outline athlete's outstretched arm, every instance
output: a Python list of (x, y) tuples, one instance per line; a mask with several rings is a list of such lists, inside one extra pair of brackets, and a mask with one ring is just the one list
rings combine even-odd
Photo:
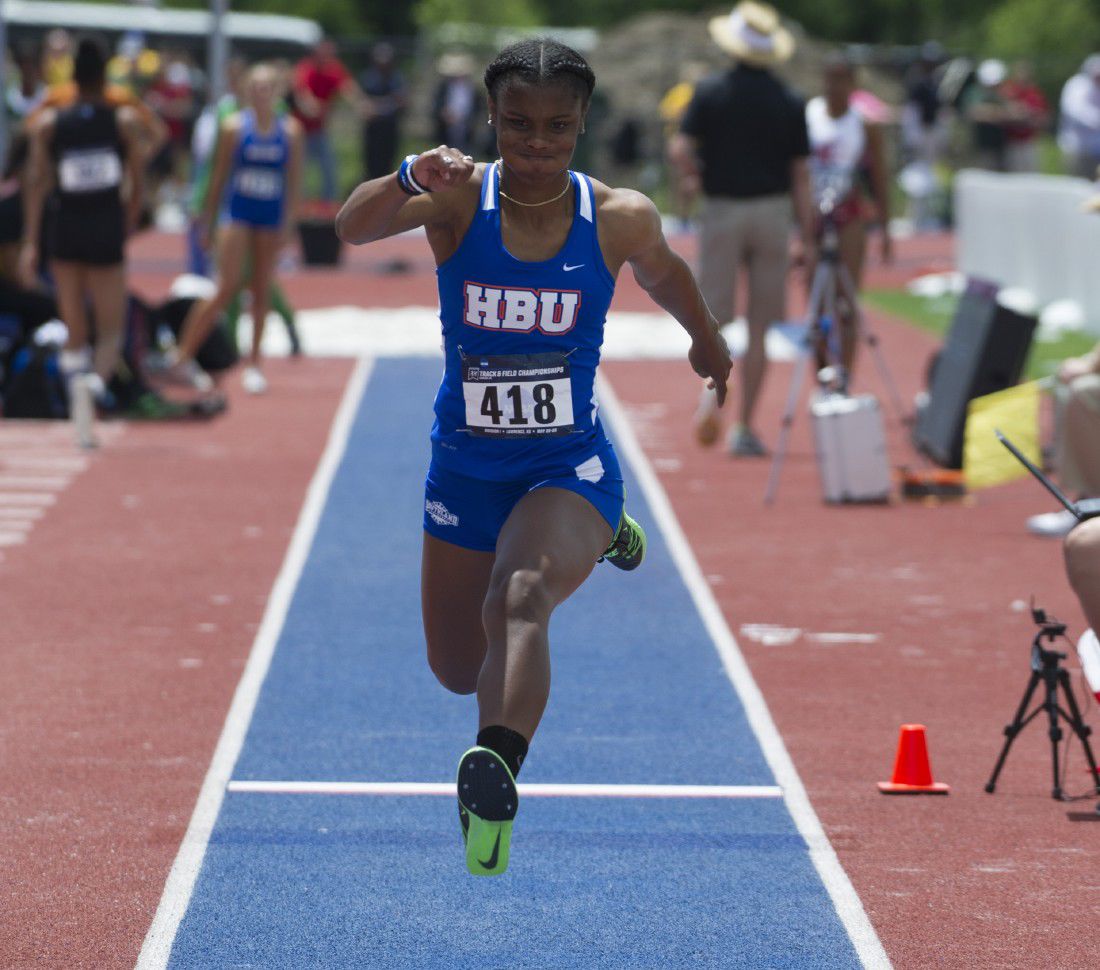
[(337, 215), (336, 232), (343, 241), (353, 244), (362, 244), (423, 226), (437, 225), (451, 221), (453, 213), (453, 194), (444, 190), (456, 188), (469, 180), (475, 169), (472, 158), (453, 148), (440, 146), (419, 155), (412, 167), (412, 173), (418, 184), (427, 190), (426, 194), (411, 197), (399, 185), (396, 173), (362, 183), (353, 192)]
[(601, 218), (606, 218), (617, 249), (624, 242), (627, 248), (621, 249), (638, 282), (654, 301), (676, 319), (693, 340), (688, 359), (696, 373), (708, 380), (708, 386), (716, 390), (719, 406), (724, 402), (729, 374), (732, 366), (728, 348), (686, 262), (670, 249), (663, 234), (659, 212), (648, 198), (634, 191), (619, 189), (601, 210)]

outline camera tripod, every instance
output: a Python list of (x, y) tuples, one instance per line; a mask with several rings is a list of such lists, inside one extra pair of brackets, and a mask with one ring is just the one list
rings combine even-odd
[(905, 423), (907, 418), (894, 381), (886, 365), (877, 337), (866, 327), (854, 282), (840, 256), (838, 228), (835, 217), (835, 206), (848, 190), (843, 186), (827, 186), (820, 195), (818, 206), (823, 225), (816, 268), (812, 279), (808, 303), (806, 332), (802, 338), (799, 356), (792, 378), (781, 423), (780, 435), (772, 462), (764, 500), (765, 506), (774, 502), (796, 408), (801, 396), (811, 357), (819, 357), (818, 384), (822, 390), (847, 395), (850, 376), (841, 359), (840, 312), (846, 309), (854, 327), (856, 343), (865, 341), (900, 422)]
[[(1003, 729), (1006, 739), (992, 774), (985, 787), (985, 792), (994, 793), (996, 783), (1014, 739), (1029, 723), (1043, 711), (1047, 713), (1049, 721), (1048, 735), (1051, 741), (1053, 777), (1052, 799), (1064, 800), (1058, 753), (1058, 745), (1064, 736), (1059, 719), (1064, 720), (1081, 741), (1096, 791), (1100, 795), (1100, 779), (1097, 774), (1097, 766), (1089, 740), (1091, 728), (1084, 723), (1071, 688), (1069, 672), (1059, 664), (1068, 655), (1043, 646), (1044, 638), (1052, 644), (1060, 637), (1064, 638), (1066, 626), (1053, 618), (1048, 619), (1044, 611), (1033, 606), (1031, 611), (1034, 622), (1040, 627), (1033, 640), (1031, 654), (1031, 676), (1013, 721)], [(1044, 699), (1032, 712), (1025, 713), (1040, 682), (1044, 685)], [(1058, 689), (1062, 691), (1069, 713), (1059, 704)]]

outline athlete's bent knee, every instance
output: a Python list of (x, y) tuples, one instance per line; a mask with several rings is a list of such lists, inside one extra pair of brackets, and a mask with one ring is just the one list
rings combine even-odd
[(487, 627), (495, 620), (541, 623), (548, 620), (553, 604), (545, 576), (540, 570), (516, 569), (494, 577), (486, 597), (483, 611)]

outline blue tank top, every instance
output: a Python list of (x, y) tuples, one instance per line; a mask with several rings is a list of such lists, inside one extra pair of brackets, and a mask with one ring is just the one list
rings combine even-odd
[(594, 381), (602, 344), (606, 314), (614, 292), (614, 280), (599, 249), (592, 184), (585, 174), (569, 172), (574, 194), (574, 217), (567, 239), (557, 255), (542, 261), (522, 261), (509, 254), (502, 241), (499, 193), (499, 163), (492, 164), (484, 173), (479, 207), (457, 251), (437, 269), (446, 369), (435, 402), (435, 420), (432, 431), (433, 459), (441, 467), (476, 478), (503, 481), (524, 479), (532, 474), (567, 473), (610, 446), (597, 415)]
[(272, 133), (262, 134), (258, 131), (256, 117), (251, 108), (241, 112), (241, 125), (229, 181), (228, 212), (232, 220), (263, 228), (275, 228), (281, 225), (285, 195), (285, 175), (289, 157), (289, 139), (286, 132), (285, 118), (277, 118)]

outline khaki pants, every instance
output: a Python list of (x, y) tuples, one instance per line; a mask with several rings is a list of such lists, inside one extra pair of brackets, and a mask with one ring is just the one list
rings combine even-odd
[(735, 285), (740, 266), (746, 265), (748, 278), (748, 300), (746, 314), (751, 330), (763, 331), (768, 326), (785, 318), (789, 234), (791, 223), (791, 201), (787, 194), (747, 199), (705, 197), (701, 214), (699, 260), (699, 286), (709, 308), (721, 326), (735, 317)]
[(1100, 497), (1100, 374), (1089, 374), (1076, 378), (1068, 387), (1058, 386), (1059, 414), (1056, 463), (1063, 488), (1073, 497)]

